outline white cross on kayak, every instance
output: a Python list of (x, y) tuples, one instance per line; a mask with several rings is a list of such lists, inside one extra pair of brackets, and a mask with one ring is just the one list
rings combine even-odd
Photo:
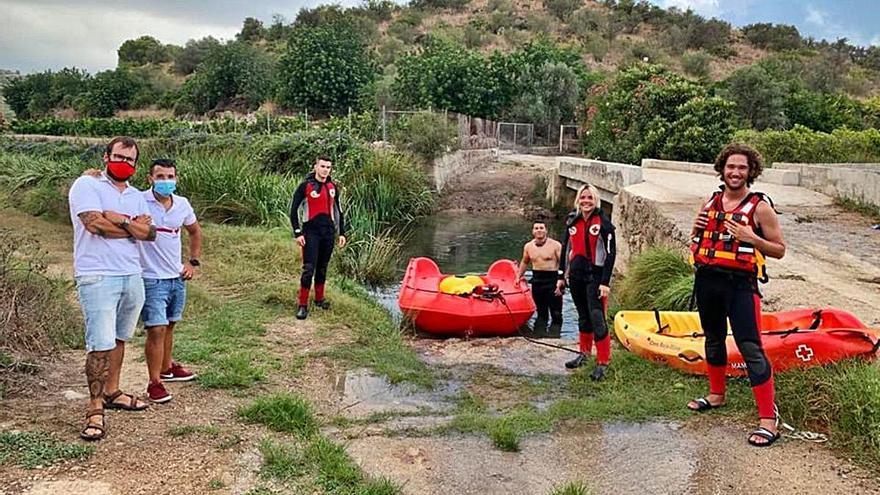
[(800, 344), (797, 349), (795, 353), (797, 357), (799, 357), (802, 361), (807, 362), (811, 360), (814, 354), (814, 351), (810, 347), (805, 344)]

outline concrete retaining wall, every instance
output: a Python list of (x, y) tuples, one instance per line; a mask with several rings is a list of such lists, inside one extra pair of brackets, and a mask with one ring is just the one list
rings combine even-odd
[(433, 161), (432, 174), (436, 191), (441, 192), (449, 181), (453, 178), (472, 171), (476, 169), (480, 164), (496, 160), (496, 150), (460, 150), (455, 152), (441, 156)]
[(806, 188), (831, 196), (856, 200), (880, 206), (880, 164), (852, 164), (848, 163), (832, 164), (811, 164), (777, 163), (773, 166), (797, 172), (800, 178), (799, 185)]
[[(704, 174), (709, 175), (716, 175), (713, 164), (694, 162), (687, 162), (653, 159), (642, 159), (642, 167)], [(757, 181), (766, 183), (795, 186), (799, 185), (799, 175), (797, 170), (790, 169), (784, 170), (774, 168), (779, 164), (775, 164), (773, 168), (765, 169)]]
[(647, 248), (654, 246), (666, 246), (686, 253), (689, 242), (687, 233), (681, 230), (676, 223), (673, 216), (666, 212), (661, 204), (624, 188), (617, 196), (614, 209), (614, 223), (616, 227), (618, 255), (616, 265), (621, 271), (625, 270), (632, 256), (640, 253)]
[(573, 200), (573, 191), (587, 183), (595, 185), (600, 191), (601, 200), (614, 204), (614, 198), (620, 190), (629, 185), (642, 182), (642, 171), (640, 167), (627, 164), (569, 157), (558, 157), (557, 178), (548, 186), (548, 194), (551, 204), (555, 206), (560, 202), (566, 203)]

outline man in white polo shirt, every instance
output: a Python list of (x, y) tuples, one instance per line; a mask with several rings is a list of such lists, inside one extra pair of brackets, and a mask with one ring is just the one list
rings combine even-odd
[(116, 137), (108, 143), (103, 156), (104, 170), (100, 177), (81, 176), (73, 184), (69, 192), (70, 215), (74, 230), (74, 269), (78, 294), (85, 321), (86, 371), (90, 397), (86, 423), (80, 434), (84, 440), (99, 440), (105, 436), (104, 409), (142, 410), (148, 407), (147, 403), (130, 394), (124, 394), (118, 388), (125, 343), (132, 337), (144, 300), (142, 272), (137, 241), (154, 241), (157, 229), (152, 225), (147, 205), (140, 191), (128, 185), (128, 180), (134, 173), (138, 155), (137, 143), (129, 137)]
[[(177, 177), (175, 161), (167, 159), (156, 159), (151, 163), (149, 178), (151, 188), (141, 193), (148, 206), (157, 234), (155, 242), (139, 242), (146, 299), (142, 314), (147, 336), (145, 351), (149, 377), (147, 393), (150, 400), (157, 403), (169, 402), (172, 398), (162, 382), (185, 381), (193, 380), (197, 376), (172, 360), (173, 332), (176, 323), (181, 320), (186, 300), (186, 290), (185, 281), (193, 277), (196, 267), (200, 266), (199, 260), (201, 249), (201, 230), (189, 201), (184, 197), (173, 194), (176, 188)], [(181, 231), (184, 227), (189, 235), (190, 252), (189, 262), (181, 263)]]

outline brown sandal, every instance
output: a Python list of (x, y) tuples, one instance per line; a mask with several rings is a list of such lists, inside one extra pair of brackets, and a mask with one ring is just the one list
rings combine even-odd
[[(105, 437), (104, 415), (104, 411), (100, 409), (95, 409), (89, 411), (86, 415), (86, 424), (80, 432), (80, 436), (83, 440), (90, 441), (95, 441), (100, 440)], [(91, 422), (90, 419), (95, 416), (102, 416), (102, 424), (98, 425)], [(90, 435), (85, 432), (90, 429), (96, 430), (100, 433)]]
[[(139, 400), (137, 396), (130, 394), (125, 394), (120, 390), (117, 391), (109, 395), (104, 394), (104, 400), (103, 405), (105, 409), (117, 409), (131, 411), (141, 411), (147, 409), (150, 405), (142, 401), (141, 406), (137, 406)], [(127, 404), (114, 402), (114, 401), (121, 396), (129, 397), (129, 401)]]

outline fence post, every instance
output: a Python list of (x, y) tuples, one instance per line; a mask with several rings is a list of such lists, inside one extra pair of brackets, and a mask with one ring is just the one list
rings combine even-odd
[(559, 153), (562, 154), (563, 150), (563, 131), (564, 127), (561, 123), (560, 126), (559, 145)]
[(386, 117), (386, 107), (384, 104), (382, 107), (382, 139), (383, 143), (388, 141), (387, 140)]
[(517, 142), (516, 138), (517, 134), (517, 125), (515, 122), (513, 125), (514, 132), (513, 133), (513, 148), (515, 152), (516, 150)]
[(350, 134), (352, 131), (352, 110), (350, 106), (348, 108), (348, 130)]
[(271, 118), (269, 113), (266, 114), (267, 126), (267, 135), (271, 135)]
[(307, 129), (309, 126), (308, 108), (305, 108), (304, 115), (305, 113), (305, 125)]

